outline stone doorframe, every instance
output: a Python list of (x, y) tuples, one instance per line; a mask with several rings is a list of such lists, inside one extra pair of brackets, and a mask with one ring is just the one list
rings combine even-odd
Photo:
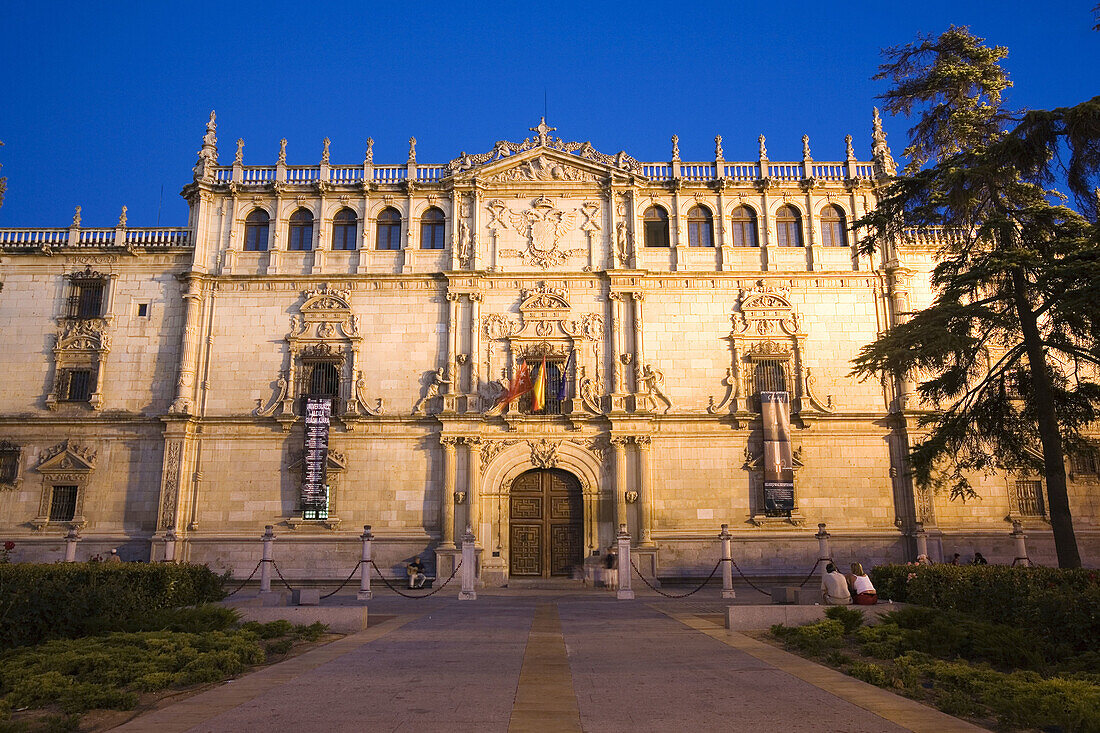
[[(575, 477), (581, 486), (584, 556), (588, 557), (594, 549), (599, 549), (601, 542), (599, 520), (601, 509), (601, 492), (608, 484), (603, 479), (603, 466), (595, 455), (579, 445), (568, 440), (545, 438), (532, 438), (525, 440), (486, 440), (484, 444), (490, 446), (501, 443), (508, 444), (488, 460), (482, 462), (484, 467), (481, 484), (486, 489), (482, 495), (484, 503), (482, 514), (483, 520), (492, 525), (492, 537), (480, 539), (488, 555), (499, 548), (500, 556), (491, 558), (507, 571), (509, 534), (508, 530), (510, 491), (513, 482), (521, 474), (531, 470), (544, 469), (558, 469), (569, 473)], [(604, 541), (610, 542), (610, 523)], [(609, 494), (603, 498), (610, 500)]]

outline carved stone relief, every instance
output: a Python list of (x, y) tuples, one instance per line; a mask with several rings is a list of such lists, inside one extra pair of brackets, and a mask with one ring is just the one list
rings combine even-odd
[[(528, 242), (525, 250), (502, 249), (498, 252), (501, 256), (524, 260), (525, 264), (545, 269), (563, 264), (570, 258), (587, 255), (587, 249), (566, 250), (560, 247), (560, 240), (576, 227), (579, 210), (568, 212), (557, 208), (551, 200), (542, 196), (533, 202), (530, 209), (519, 211), (507, 209), (494, 215), (494, 202), (490, 202), (490, 214), (495, 220), (490, 222), (490, 228), (496, 220), (504, 229), (509, 225)], [(499, 218), (499, 214), (506, 214), (507, 222)]]

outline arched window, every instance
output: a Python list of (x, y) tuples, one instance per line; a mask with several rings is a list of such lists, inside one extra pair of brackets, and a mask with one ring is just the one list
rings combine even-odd
[(667, 212), (659, 206), (651, 206), (645, 210), (643, 215), (644, 243), (646, 247), (669, 247), (669, 218)]
[(741, 247), (758, 247), (757, 232), (757, 218), (755, 212), (749, 207), (742, 205), (733, 210), (731, 218), (731, 232), (733, 245)]
[(847, 227), (845, 215), (842, 209), (835, 205), (828, 205), (822, 210), (820, 219), (821, 223), (822, 243), (827, 246), (844, 246), (848, 245), (847, 234)]
[(291, 216), (289, 220), (289, 232), (288, 251), (307, 251), (312, 249), (313, 233), (313, 214), (308, 210), (300, 207)]
[(266, 211), (257, 208), (247, 216), (245, 223), (245, 238), (244, 251), (268, 251), (269, 225), (270, 218)]
[(714, 247), (713, 226), (713, 221), (711, 213), (706, 207), (696, 205), (690, 209), (687, 216), (688, 226), (688, 245), (694, 247)]
[(391, 207), (387, 207), (378, 214), (377, 221), (377, 250), (400, 250), (401, 217), (398, 211)]
[(421, 217), (421, 249), (444, 249), (445, 216), (440, 209), (433, 207), (426, 210)]
[(775, 219), (778, 245), (792, 247), (803, 246), (802, 231), (802, 221), (800, 211), (789, 205), (784, 205), (777, 210)]
[(332, 249), (343, 251), (356, 249), (357, 214), (349, 208), (342, 208), (333, 218), (333, 230)]

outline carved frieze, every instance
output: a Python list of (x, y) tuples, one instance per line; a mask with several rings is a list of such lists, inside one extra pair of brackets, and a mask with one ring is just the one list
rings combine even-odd
[(481, 469), (483, 473), (495, 457), (501, 452), (507, 448), (518, 443), (518, 440), (508, 439), (503, 440), (485, 440), (480, 447)]
[(558, 462), (557, 451), (561, 444), (561, 441), (552, 441), (544, 438), (537, 441), (529, 440), (528, 443), (530, 448), (531, 462), (535, 467), (542, 468), (551, 468), (556, 466)]

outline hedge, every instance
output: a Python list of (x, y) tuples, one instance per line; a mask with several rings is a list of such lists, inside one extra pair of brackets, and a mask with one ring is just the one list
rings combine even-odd
[(0, 649), (33, 644), (49, 639), (78, 637), (112, 630), (160, 609), (176, 608), (223, 599), (225, 579), (204, 566), (194, 565), (129, 563), (123, 564), (88, 563), (27, 564), (0, 564)]
[(871, 576), (881, 598), (972, 614), (992, 622), (1009, 624), (1044, 634), (1053, 642), (1068, 644), (1078, 650), (1100, 638), (1100, 572), (1087, 569), (1065, 570), (1035, 567), (923, 565), (885, 565), (874, 568)]

